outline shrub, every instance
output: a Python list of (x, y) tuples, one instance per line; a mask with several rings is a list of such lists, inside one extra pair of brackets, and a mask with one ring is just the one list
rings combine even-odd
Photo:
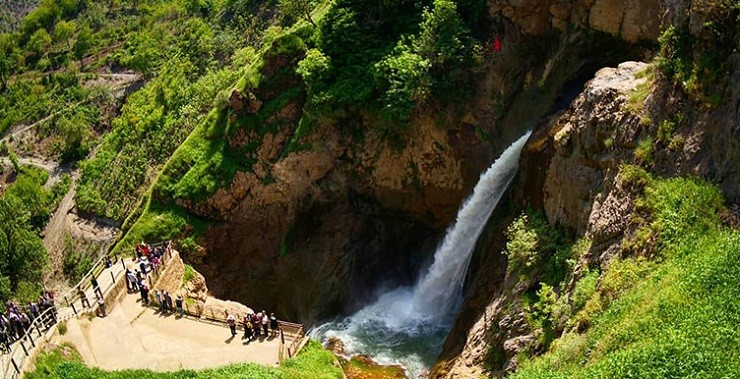
[(674, 132), (676, 128), (676, 123), (672, 121), (668, 120), (664, 120), (659, 126), (657, 134), (657, 140), (665, 144), (669, 143), (671, 140)]
[(192, 266), (185, 264), (184, 267), (184, 271), (182, 281), (184, 283), (188, 283), (195, 279), (196, 275), (194, 268)]
[[(554, 271), (562, 272), (562, 266), (571, 255), (571, 251), (555, 255), (559, 249), (563, 248), (561, 235), (558, 230), (550, 226), (543, 212), (536, 212), (532, 210), (528, 210), (513, 221), (507, 229), (506, 235), (508, 240), (505, 253), (508, 257), (510, 271), (529, 269), (536, 264), (543, 262), (542, 258), (553, 258)], [(557, 280), (548, 282), (558, 283)]]
[(429, 95), (432, 83), (429, 74), (431, 63), (420, 55), (412, 51), (408, 45), (399, 43), (393, 53), (374, 65), (375, 79), (379, 86), (384, 92), (382, 98), (384, 112), (393, 120), (406, 121), (415, 107), (425, 101)]
[(648, 136), (648, 137), (639, 141), (637, 147), (634, 152), (635, 157), (640, 164), (644, 165), (648, 165), (652, 164), (653, 160), (653, 146), (654, 140), (652, 136)]
[(61, 321), (57, 326), (58, 332), (59, 330), (60, 335), (65, 335), (68, 330), (66, 321)]
[(571, 302), (573, 311), (578, 311), (584, 307), (587, 301), (591, 299), (595, 293), (600, 274), (598, 270), (594, 270), (592, 271), (588, 271), (579, 279), (574, 288)]
[(507, 236), (508, 240), (505, 253), (508, 257), (509, 267), (510, 271), (527, 268), (533, 266), (537, 260), (537, 245), (538, 241), (536, 232), (527, 228), (527, 224), (528, 218), (526, 214), (523, 214), (512, 223), (507, 229)]

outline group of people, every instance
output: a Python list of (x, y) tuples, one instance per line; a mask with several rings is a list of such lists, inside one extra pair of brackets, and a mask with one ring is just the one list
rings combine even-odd
[[(274, 313), (269, 314), (263, 310), (255, 314), (256, 313), (248, 313), (242, 318), (241, 322), (244, 332), (242, 339), (246, 339), (250, 341), (261, 336), (268, 337), (274, 337), (278, 336), (280, 328), (278, 320)], [(236, 325), (237, 321), (235, 316), (229, 312), (226, 319), (226, 322), (231, 331), (232, 337), (236, 336)]]
[[(135, 250), (138, 267), (132, 271), (127, 268), (125, 273), (127, 288), (129, 293), (138, 291), (141, 297), (142, 303), (146, 306), (150, 305), (150, 300), (149, 296), (150, 290), (146, 280), (149, 273), (157, 269), (162, 263), (164, 256), (168, 251), (170, 242), (168, 241), (156, 246), (147, 244), (143, 242), (136, 245)], [(172, 295), (166, 291), (155, 290), (155, 299), (161, 313), (166, 314), (176, 312), (182, 317), (184, 313), (183, 304), (183, 298), (179, 295), (173, 299)]]
[(160, 313), (164, 314), (168, 314), (177, 311), (178, 315), (182, 317), (184, 313), (183, 304), (183, 299), (181, 295), (177, 295), (174, 301), (174, 308), (173, 305), (173, 299), (170, 293), (166, 291), (155, 290), (155, 298), (159, 307)]
[(52, 309), (51, 314), (50, 324), (55, 323), (56, 313), (54, 303), (54, 291), (43, 291), (40, 295), (37, 301), (29, 303), (25, 309), (21, 307), (15, 302), (9, 301), (5, 304), (6, 308), (6, 313), (0, 313), (0, 344), (6, 352), (10, 350), (10, 345), (15, 341), (24, 337), (32, 322), (48, 309)]
[[(149, 295), (150, 290), (146, 280), (149, 273), (157, 269), (162, 263), (163, 258), (169, 248), (169, 240), (157, 246), (147, 244), (143, 242), (136, 245), (135, 250), (137, 267), (132, 271), (127, 268), (125, 272), (126, 282), (128, 292), (139, 292), (142, 300), (143, 304), (148, 306), (150, 302)], [(157, 293), (156, 295), (161, 309), (165, 306), (160, 304), (167, 299), (163, 294)], [(173, 308), (169, 305), (168, 310)], [(163, 301), (159, 301), (160, 297)], [(170, 305), (172, 302), (170, 297), (170, 299)]]
[[(128, 292), (139, 292), (143, 305), (149, 306), (151, 301), (149, 294), (150, 290), (146, 280), (149, 273), (157, 269), (162, 263), (164, 256), (169, 251), (169, 241), (157, 246), (150, 245), (143, 242), (136, 245), (135, 250), (138, 267), (132, 271), (127, 268), (125, 273)], [(264, 310), (257, 313), (249, 313), (240, 320), (244, 331), (243, 339), (252, 340), (261, 336), (270, 337), (278, 336), (280, 327), (278, 319), (273, 312), (269, 314)], [(184, 314), (183, 299), (179, 293), (175, 298), (167, 291), (155, 289), (154, 298), (161, 314), (167, 314), (176, 312), (181, 318)], [(230, 328), (232, 336), (236, 336), (237, 320), (235, 315), (227, 313), (226, 323)]]

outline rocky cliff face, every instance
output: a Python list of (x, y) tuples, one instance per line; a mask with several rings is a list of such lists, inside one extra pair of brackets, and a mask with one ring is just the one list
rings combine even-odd
[(494, 16), (501, 15), (520, 27), (524, 34), (533, 35), (539, 35), (551, 30), (565, 31), (571, 26), (603, 32), (630, 42), (637, 42), (642, 40), (653, 41), (657, 39), (660, 31), (660, 16), (663, 10), (660, 2), (652, 0), (550, 0), (543, 1), (533, 0), (495, 0), (488, 3), (490, 13)]
[[(643, 63), (627, 62), (618, 67), (600, 70), (568, 110), (544, 125), (530, 140), (522, 155), (520, 180), (510, 197), (519, 207), (534, 206), (544, 210), (549, 220), (574, 235), (591, 241), (590, 247), (573, 270), (573, 279), (562, 291), (572, 291), (574, 283), (588, 267), (606, 268), (613, 257), (631, 253), (624, 242), (633, 238), (634, 226), (630, 221), (634, 210), (634, 193), (622, 184), (621, 164), (640, 164), (662, 176), (699, 176), (719, 183), (730, 203), (738, 202), (737, 162), (739, 121), (737, 87), (733, 84), (739, 73), (735, 64), (726, 96), (720, 105), (711, 109), (688, 99), (686, 94), (667, 80), (657, 80), (649, 73), (655, 68)], [(524, 293), (537, 286), (541, 273), (533, 273), (524, 278), (505, 270), (506, 258), (500, 254), (505, 241), (499, 237), (490, 239), (482, 257), (477, 280), (472, 286), (465, 310), (478, 315), (475, 319), (469, 315), (460, 318), (448, 340), (442, 358), (435, 371), (438, 377), (471, 377), (486, 372), (501, 375), (517, 368), (518, 353), (537, 354), (542, 348), (538, 341), (541, 330), (535, 330), (526, 322), (522, 300)], [(505, 222), (512, 208), (501, 211), (498, 217)], [(490, 232), (500, 237), (504, 228), (499, 226)], [(665, 128), (676, 122), (668, 135)], [(688, 115), (680, 121), (674, 120), (682, 114)], [(721, 119), (720, 128), (714, 126)]]
[[(337, 312), (349, 312), (368, 300), (379, 286), (411, 283), (422, 264), (429, 261), (434, 247), (446, 226), (452, 221), (459, 205), (494, 157), (528, 129), (532, 129), (556, 104), (566, 82), (574, 82), (575, 92), (593, 69), (640, 53), (610, 34), (584, 28), (564, 33), (558, 31), (555, 18), (547, 12), (528, 17), (521, 15), (529, 8), (524, 4), (491, 3), (491, 32), (504, 40), (502, 52), (489, 53), (478, 69), (479, 80), (471, 103), (459, 106), (457, 111), (433, 108), (419, 113), (397, 138), (389, 139), (386, 131), (371, 127), (371, 116), (358, 111), (338, 120), (320, 122), (308, 136), (291, 135), (302, 114), (303, 100), (299, 97), (275, 109), (266, 121), (279, 120), (287, 126), (262, 137), (239, 131), (228, 140), (231, 148), (258, 143), (251, 172), (238, 172), (231, 184), (199, 203), (181, 203), (193, 213), (218, 221), (199, 242), (206, 248), (197, 256), (187, 257), (207, 279), (211, 290), (219, 297), (238, 300), (251, 306), (272, 308), (289, 317), (307, 323)], [(265, 107), (284, 90), (301, 85), (290, 66), (296, 63), (289, 57), (273, 56), (265, 62), (262, 74), (266, 81), (279, 76), (281, 84), (246, 94), (232, 94), (229, 105), (237, 114)], [(286, 149), (294, 138), (303, 149), (286, 154)]]
[[(389, 141), (383, 131), (365, 127), (370, 122), (361, 116), (341, 121), (346, 124), (320, 123), (312, 133), (298, 139), (295, 145), (304, 146), (286, 155), (288, 145), (294, 137), (291, 133), (302, 116), (302, 99), (298, 97), (272, 110), (267, 121), (276, 120), (287, 126), (261, 136), (254, 132), (237, 131), (229, 140), (230, 148), (258, 143), (251, 172), (237, 172), (229, 186), (200, 202), (180, 202), (193, 213), (218, 220), (201, 239), (204, 248), (199, 255), (187, 257), (207, 279), (212, 292), (220, 298), (235, 299), (255, 307), (273, 309), (288, 318), (308, 322), (358, 306), (383, 284), (408, 283), (432, 250), (439, 233), (453, 218), (458, 205), (492, 157), (496, 149), (477, 136), (475, 127), (457, 119), (448, 128), (432, 117), (419, 116), (397, 141)], [(300, 86), (287, 58), (276, 56), (266, 62), (263, 74), (267, 79), (278, 77), (282, 89), (269, 88), (250, 94), (231, 94), (230, 107), (236, 112), (246, 112), (267, 105), (287, 89)], [(348, 129), (362, 133), (361, 139)]]
[[(607, 264), (627, 228), (632, 205), (629, 191), (619, 186), (618, 173), (621, 162), (640, 163), (663, 175), (700, 175), (719, 182), (730, 199), (737, 200), (737, 122), (738, 86), (733, 82), (723, 103), (709, 112), (667, 81), (656, 81), (645, 64), (633, 63), (600, 72), (572, 105), (571, 101), (597, 69), (646, 55), (641, 44), (654, 42), (659, 34), (662, 14), (668, 20), (678, 17), (685, 2), (586, 0), (515, 1), (493, 0), (488, 2), (490, 24), (487, 33), (503, 40), (501, 52), (485, 52), (472, 102), (453, 112), (437, 109), (419, 113), (396, 139), (389, 139), (386, 131), (370, 128), (372, 117), (358, 110), (339, 120), (319, 122), (308, 135), (292, 135), (304, 110), (301, 95), (273, 109), (267, 119), (288, 125), (261, 136), (239, 131), (229, 138), (229, 147), (258, 146), (252, 157), (256, 161), (250, 172), (237, 172), (230, 184), (200, 202), (180, 204), (193, 213), (216, 221), (199, 242), (205, 247), (198, 256), (186, 257), (207, 278), (211, 292), (221, 298), (237, 300), (256, 308), (272, 308), (285, 317), (309, 323), (338, 312), (350, 312), (371, 298), (378, 287), (411, 283), (418, 269), (428, 261), (435, 245), (480, 174), (495, 156), (526, 130), (539, 126), (524, 151), (518, 183), (495, 215), (474, 259), (467, 301), (448, 341), (436, 372), (437, 376), (462, 377), (483, 372), (483, 361), (492, 354), (500, 358), (492, 371), (500, 373), (517, 366), (513, 358), (519, 350), (538, 351), (534, 331), (527, 328), (518, 301), (537, 281), (536, 275), (523, 282), (507, 276), (504, 232), (509, 222), (526, 206), (544, 210), (550, 222), (578, 236), (587, 236), (593, 240), (587, 264)], [(301, 86), (290, 57), (275, 56), (266, 61), (261, 75), (268, 80), (279, 76), (282, 84), (249, 93), (232, 94), (228, 105), (236, 112), (257, 112), (288, 88)], [(640, 140), (648, 140), (649, 162), (634, 155)], [(666, 120), (672, 124), (670, 136), (654, 137)], [(681, 121), (671, 117), (679, 107), (693, 110)], [(293, 141), (302, 148), (287, 152)], [(733, 70), (738, 71), (737, 57), (733, 57)]]
[(492, 19), (519, 30), (522, 35), (543, 35), (560, 29), (566, 37), (598, 30), (629, 42), (655, 41), (660, 31), (672, 26), (683, 31), (686, 40), (695, 41), (696, 45), (682, 46), (682, 58), (690, 65), (719, 54), (714, 76), (707, 80), (714, 96), (709, 103), (701, 88), (658, 74), (654, 66), (632, 62), (599, 71), (582, 92), (564, 112), (557, 112), (534, 132), (522, 154), (519, 176), (505, 203), (494, 215), (474, 257), (467, 299), (433, 373), (433, 377), (460, 378), (475, 377), (484, 373), (502, 375), (517, 368), (517, 354), (524, 351), (528, 355), (540, 353), (542, 348), (537, 339), (543, 331), (535, 330), (526, 322), (522, 302), (526, 292), (536, 288), (544, 272), (535, 272), (519, 278), (507, 270), (507, 259), (504, 254), (506, 226), (523, 210), (530, 207), (544, 211), (550, 223), (574, 238), (585, 238), (592, 243), (573, 270), (571, 283), (559, 290), (567, 295), (587, 267), (607, 267), (613, 256), (630, 254), (627, 241), (634, 237), (634, 226), (631, 222), (634, 206), (632, 189), (622, 186), (621, 168), (623, 164), (635, 164), (664, 177), (680, 176), (701, 177), (719, 185), (733, 208), (740, 198), (738, 188), (740, 113), (740, 58), (731, 47), (739, 44), (736, 22), (728, 21), (719, 34), (708, 20), (723, 20), (716, 8), (694, 1), (659, 2), (655, 1), (598, 1), (489, 1)]

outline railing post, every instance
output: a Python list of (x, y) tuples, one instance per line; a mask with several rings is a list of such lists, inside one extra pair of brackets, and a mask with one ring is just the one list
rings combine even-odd
[(115, 283), (115, 277), (112, 271), (110, 271), (110, 274), (112, 279), (112, 283)]
[(76, 309), (74, 305), (74, 303), (70, 304), (71, 307), (72, 308), (75, 315), (77, 315), (77, 313)]
[(67, 304), (67, 306), (70, 306), (69, 300), (68, 300), (66, 295), (65, 294), (64, 299)]
[(20, 344), (23, 349), (26, 356), (30, 356), (29, 355), (28, 351), (25, 345), (21, 339)]
[(40, 330), (39, 323), (37, 323), (35, 324), (36, 328), (36, 329), (38, 333), (40, 338), (42, 335), (42, 334)]
[(11, 357), (11, 362), (17, 374), (20, 374), (20, 370), (18, 366), (13, 357)]
[(37, 347), (36, 346), (32, 336), (32, 333), (28, 332), (30, 333), (27, 333), (28, 336), (33, 348)]

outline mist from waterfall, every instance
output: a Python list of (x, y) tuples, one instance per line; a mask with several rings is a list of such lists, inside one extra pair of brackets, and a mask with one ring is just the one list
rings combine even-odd
[(411, 377), (416, 377), (433, 363), (440, 351), (445, 338), (463, 301), (463, 285), (473, 251), (477, 241), (493, 211), (517, 172), (520, 152), (529, 136), (528, 132), (506, 149), (498, 159), (482, 174), (471, 195), (460, 208), (455, 223), (448, 229), (443, 241), (436, 251), (433, 264), (413, 287), (400, 287), (383, 294), (373, 303), (363, 308), (351, 316), (331, 321), (317, 327), (310, 332), (311, 336), (323, 341), (336, 336), (344, 342), (346, 354), (367, 354), (381, 364), (402, 364)]

